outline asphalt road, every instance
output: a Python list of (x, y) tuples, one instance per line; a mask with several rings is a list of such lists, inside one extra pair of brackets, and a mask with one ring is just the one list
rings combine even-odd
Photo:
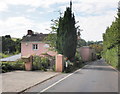
[(0, 59), (0, 61), (15, 61), (21, 58), (21, 53), (16, 55), (15, 55), (5, 58)]
[[(49, 80), (43, 83), (33, 87), (25, 91), (26, 92), (38, 92), (36, 93), (40, 92), (111, 92), (110, 94), (113, 92), (119, 92), (118, 91), (118, 72), (111, 67), (106, 64), (103, 60), (97, 60), (99, 61), (92, 62), (87, 65), (81, 69), (80, 69), (73, 73), (67, 74), (63, 74)], [(108, 93), (104, 93), (106, 94)], [(115, 93), (117, 94), (119, 93)]]

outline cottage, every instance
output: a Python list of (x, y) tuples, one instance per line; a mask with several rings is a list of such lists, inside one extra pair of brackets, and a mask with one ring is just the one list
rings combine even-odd
[(49, 35), (47, 34), (41, 34), (43, 33), (37, 34), (39, 33), (35, 34), (34, 33), (32, 30), (28, 30), (28, 31), (27, 35), (23, 37), (21, 44), (21, 55), (22, 57), (26, 56), (27, 57), (32, 55), (36, 55), (43, 56), (44, 52), (45, 53), (51, 56), (55, 56), (57, 53), (53, 51), (49, 51), (49, 45), (43, 42), (44, 38)]
[(80, 47), (79, 51), (82, 59), (84, 62), (91, 61), (95, 60), (96, 58), (96, 54), (95, 49), (92, 48), (88, 46), (82, 46), (84, 47)]

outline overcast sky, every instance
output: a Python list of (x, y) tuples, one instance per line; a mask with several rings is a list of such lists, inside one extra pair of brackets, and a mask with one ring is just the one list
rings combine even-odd
[[(50, 32), (45, 29), (49, 29), (51, 23), (51, 19), (56, 19), (59, 17), (59, 13), (58, 11), (64, 12), (65, 10), (69, 5), (70, 0), (0, 0), (0, 36), (9, 35), (13, 36), (11, 37), (22, 38), (23, 35), (26, 35), (28, 29), (30, 29), (36, 32), (48, 33)], [(87, 41), (92, 41), (90, 40), (97, 41), (102, 40), (102, 35), (105, 31), (107, 26), (110, 26), (113, 20), (114, 22), (115, 18), (115, 17), (117, 13), (118, 0), (72, 0), (73, 4), (73, 13), (74, 11), (76, 21), (79, 21), (78, 25), (80, 25), (80, 28), (84, 30), (81, 33), (81, 37)]]

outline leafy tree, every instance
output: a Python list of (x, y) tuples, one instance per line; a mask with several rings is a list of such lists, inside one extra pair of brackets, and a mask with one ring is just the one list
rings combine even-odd
[(15, 42), (16, 46), (15, 47), (17, 53), (20, 53), (21, 51), (21, 39), (17, 39)]
[(11, 38), (12, 37), (8, 37), (4, 36), (6, 37), (2, 37), (2, 52), (5, 53), (12, 53), (16, 51), (15, 47), (15, 43), (14, 42)]
[(94, 48), (96, 52), (97, 53), (101, 53), (101, 52), (103, 49), (103, 45), (101, 44), (93, 44), (89, 46), (93, 48)]
[(101, 57), (101, 54), (103, 50), (103, 44), (92, 44), (88, 46), (93, 47), (91, 48), (95, 49), (96, 54), (98, 59), (102, 58)]
[(5, 35), (5, 38), (11, 38), (11, 36), (9, 35)]
[(77, 48), (79, 48), (83, 46), (86, 46), (87, 44), (87, 42), (83, 39), (79, 39), (77, 42)]
[(64, 16), (59, 18), (59, 26), (57, 30), (57, 38), (56, 45), (58, 53), (62, 54), (67, 57), (68, 57), (69, 60), (73, 60), (71, 59), (74, 58), (76, 52), (77, 42), (77, 28), (75, 26), (75, 17), (73, 13), (72, 15), (72, 5), (70, 2), (70, 7), (67, 7), (65, 13), (64, 11)]
[(87, 43), (86, 43), (88, 46), (94, 44), (102, 44), (104, 42), (102, 41), (87, 41)]
[(106, 60), (106, 61), (115, 67), (118, 67), (116, 68), (120, 69), (120, 60), (119, 62), (120, 58), (120, 6), (118, 9), (118, 14), (117, 12), (118, 17), (116, 17), (116, 19), (113, 23), (112, 21), (112, 25), (106, 29), (106, 31), (103, 35), (103, 56)]
[(21, 43), (20, 45), (21, 41), (22, 40), (18, 39), (15, 41), (13, 41), (10, 35), (5, 35), (7, 36), (2, 36), (2, 53), (9, 54), (14, 54), (15, 52), (20, 53), (21, 45)]
[(95, 43), (94, 41), (88, 41), (87, 44), (88, 46), (92, 44), (96, 44)]
[[(52, 22), (51, 26), (49, 31), (50, 31), (49, 35), (44, 39), (45, 42), (49, 44), (51, 48), (49, 49), (52, 50), (56, 50), (55, 47), (56, 49), (56, 44), (57, 34), (57, 30), (59, 22), (57, 18), (56, 20), (51, 20)], [(47, 28), (47, 30), (48, 30), (48, 29)]]

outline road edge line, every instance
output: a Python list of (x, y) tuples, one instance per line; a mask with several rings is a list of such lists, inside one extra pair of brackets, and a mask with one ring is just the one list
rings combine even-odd
[(120, 73), (120, 71), (115, 68), (111, 65), (107, 63), (105, 64), (109, 65), (107, 66), (113, 69), (117, 72)]
[(43, 92), (44, 92), (50, 88), (54, 86), (60, 82), (64, 80), (77, 72), (81, 70), (85, 67), (89, 65), (86, 65), (81, 68), (70, 74), (59, 80), (46, 88), (42, 90), (38, 93), (36, 94), (39, 94)]

